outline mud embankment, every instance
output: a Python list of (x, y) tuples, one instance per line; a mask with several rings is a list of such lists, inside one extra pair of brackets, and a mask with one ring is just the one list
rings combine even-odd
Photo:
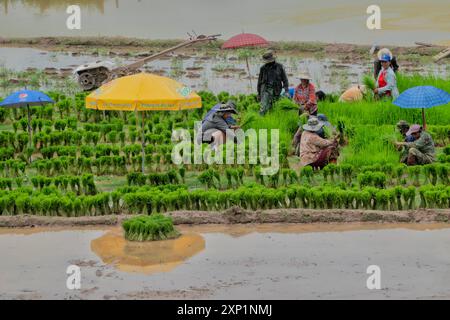
[[(119, 37), (41, 37), (19, 38), (4, 38), (0, 37), (0, 46), (7, 47), (28, 47), (51, 51), (78, 53), (89, 53), (92, 48), (99, 50), (114, 51), (110, 54), (118, 54), (134, 52), (140, 52), (144, 49), (154, 53), (175, 46), (186, 39), (174, 40), (156, 40), (135, 38)], [(364, 45), (340, 43), (306, 42), (296, 41), (273, 41), (268, 48), (276, 51), (279, 55), (304, 54), (310, 55), (314, 54), (325, 55), (329, 57), (338, 57), (355, 60), (367, 60), (370, 46)], [(418, 55), (424, 57), (432, 57), (444, 49), (445, 45), (436, 45), (431, 47), (423, 46), (390, 46), (390, 49), (399, 57), (406, 58), (410, 55)], [(200, 51), (213, 56), (222, 53), (221, 47), (224, 42), (223, 39), (209, 43), (199, 43), (187, 48), (177, 51), (184, 54), (197, 53)]]
[[(320, 223), (347, 223), (364, 222), (387, 223), (450, 223), (450, 209), (434, 209), (395, 211), (339, 210), (286, 209), (281, 209), (250, 211), (235, 207), (222, 212), (206, 211), (181, 211), (166, 213), (174, 219), (176, 225), (228, 224), (248, 224), (255, 223), (259, 224), (274, 223), (297, 223), (301, 224)], [(86, 217), (49, 217), (22, 215), (20, 216), (0, 216), (0, 227), (12, 228), (33, 227), (52, 227), (93, 226), (112, 226), (117, 225), (130, 216), (125, 215)]]

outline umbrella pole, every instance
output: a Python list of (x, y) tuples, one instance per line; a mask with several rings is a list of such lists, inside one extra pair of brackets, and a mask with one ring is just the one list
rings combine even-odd
[(145, 111), (142, 111), (142, 172), (144, 175), (145, 171)]
[(252, 78), (249, 64), (248, 57), (246, 57), (246, 64), (249, 77), (250, 82), (250, 86), (252, 90), (253, 89), (252, 80)]
[(28, 121), (28, 135), (30, 136), (30, 140), (28, 144), (30, 148), (32, 147), (33, 143), (32, 138), (33, 140), (33, 134), (31, 132), (31, 115), (30, 106), (31, 105), (27, 104)]
[(424, 132), (426, 129), (427, 124), (426, 123), (425, 110), (426, 109), (422, 108), (422, 114), (423, 128)]

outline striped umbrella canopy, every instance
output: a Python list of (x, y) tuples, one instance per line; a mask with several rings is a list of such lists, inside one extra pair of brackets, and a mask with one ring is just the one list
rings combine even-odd
[(402, 93), (393, 103), (398, 106), (402, 108), (411, 109), (422, 109), (423, 127), (426, 128), (425, 109), (443, 105), (446, 105), (450, 103), (450, 94), (445, 91), (440, 89), (433, 86), (417, 86), (409, 89)]

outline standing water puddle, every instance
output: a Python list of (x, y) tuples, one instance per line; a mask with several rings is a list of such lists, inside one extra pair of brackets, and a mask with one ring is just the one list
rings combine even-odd
[[(208, 90), (218, 93), (226, 90), (232, 94), (243, 93), (251, 93), (256, 91), (257, 77), (261, 63), (259, 56), (250, 60), (252, 79), (252, 87), (246, 68), (245, 61), (240, 61), (231, 55), (213, 57), (205, 56), (176, 56), (148, 63), (143, 69), (144, 71), (170, 77), (182, 82), (196, 90)], [(98, 61), (111, 61), (118, 65), (122, 65), (139, 59), (138, 57), (77, 55), (61, 52), (50, 52), (29, 48), (16, 48), (0, 47), (0, 66), (15, 71), (37, 70), (42, 71), (49, 76), (58, 76), (62, 79), (69, 77), (75, 78), (72, 74), (74, 69), (83, 64)], [(278, 60), (285, 65), (291, 85), (297, 85), (299, 80), (295, 77), (303, 70), (309, 71), (317, 88), (326, 92), (341, 92), (351, 86), (360, 83), (363, 75), (371, 72), (371, 66), (370, 61), (365, 65), (352, 62), (344, 62), (328, 58), (318, 59), (314, 57), (288, 56), (280, 56)], [(433, 64), (419, 69), (411, 69), (411, 72), (419, 71), (423, 74), (433, 74), (444, 78), (448, 71), (446, 65)]]
[[(379, 299), (396, 298), (450, 298), (450, 229), (448, 224), (416, 225), (392, 225), (354, 224), (348, 225), (308, 225), (180, 226), (183, 237), (164, 243), (131, 243), (124, 240), (119, 228), (51, 230), (0, 230), (0, 298), (23, 298), (40, 299), (44, 298), (117, 299), (230, 299), (250, 298), (254, 299), (347, 298)], [(78, 292), (66, 289), (66, 268), (73, 264), (81, 266), (82, 288)], [(371, 264), (381, 267), (383, 290), (368, 290), (366, 286), (367, 275), (366, 270)]]

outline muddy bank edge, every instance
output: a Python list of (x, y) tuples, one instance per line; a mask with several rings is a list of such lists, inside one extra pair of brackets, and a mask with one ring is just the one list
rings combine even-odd
[[(235, 207), (222, 212), (200, 211), (180, 211), (167, 213), (166, 215), (171, 216), (177, 225), (184, 224), (190, 225), (211, 224), (287, 223), (299, 223), (303, 224), (314, 223), (352, 223), (356, 222), (403, 223), (429, 223), (433, 222), (450, 223), (450, 209), (435, 209), (400, 211), (377, 211), (355, 210), (322, 210), (300, 209), (281, 209), (254, 211), (250, 211)], [(50, 227), (71, 226), (115, 226), (131, 216), (123, 215), (87, 217), (47, 217), (39, 216), (21, 215), (19, 216), (0, 216), (0, 227), (7, 228), (16, 228), (42, 226)]]

